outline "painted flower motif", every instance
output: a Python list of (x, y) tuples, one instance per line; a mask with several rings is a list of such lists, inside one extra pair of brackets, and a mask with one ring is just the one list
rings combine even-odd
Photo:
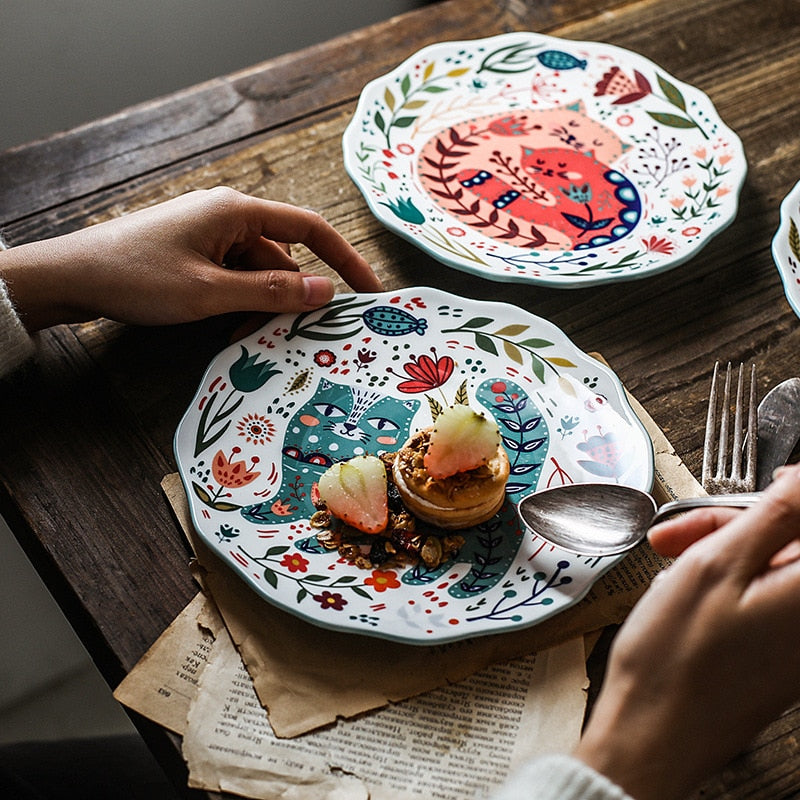
[(425, 217), (416, 207), (411, 198), (400, 198), (396, 200), (389, 200), (381, 204), (389, 208), (397, 217), (406, 222), (414, 224), (421, 224), (425, 222)]
[(388, 589), (395, 589), (401, 586), (400, 582), (395, 571), (388, 571), (374, 570), (370, 576), (364, 580), (364, 583), (373, 587), (376, 592), (382, 592)]
[(324, 590), (320, 593), (312, 596), (314, 601), (320, 604), (321, 608), (326, 609), (332, 609), (338, 611), (342, 610), (347, 605), (347, 601), (338, 593), (332, 593), (327, 590)]
[(324, 349), (316, 352), (313, 357), (315, 363), (321, 367), (331, 367), (336, 361), (336, 355), (330, 350)]
[(668, 255), (672, 254), (675, 246), (674, 243), (665, 238), (652, 235), (647, 239), (642, 239), (642, 243), (648, 252), (656, 252)]
[(245, 460), (234, 461), (233, 458), (242, 451), (237, 447), (233, 447), (229, 458), (221, 450), (217, 452), (212, 462), (212, 474), (217, 483), (228, 488), (240, 488), (250, 483), (262, 473), (253, 470), (259, 459), (255, 455), (252, 459), (252, 466), (248, 468)]
[(618, 66), (614, 66), (604, 74), (600, 81), (595, 85), (594, 97), (607, 96), (616, 96), (612, 104), (621, 105), (635, 102), (651, 94), (652, 90), (650, 83), (639, 71), (633, 70), (634, 77), (630, 78)]
[(278, 516), (288, 516), (298, 509), (298, 505), (293, 505), (290, 500), (286, 500), (276, 499), (270, 507), (271, 512)]
[(272, 375), (279, 374), (279, 370), (274, 369), (276, 363), (266, 361), (258, 362), (258, 355), (250, 355), (245, 347), (241, 346), (241, 356), (230, 366), (229, 375), (232, 383), (236, 389), (242, 392), (252, 392), (261, 388)]
[(492, 121), (488, 127), (490, 132), (502, 136), (518, 136), (526, 133), (525, 121), (525, 117), (517, 117), (514, 115), (509, 115)]
[(221, 524), (216, 534), (219, 541), (222, 542), (229, 542), (240, 535), (240, 531), (237, 529), (229, 525)]
[(585, 441), (577, 444), (577, 449), (586, 454), (590, 460), (578, 460), (578, 464), (589, 473), (599, 476), (618, 479), (624, 474), (630, 464), (631, 454), (623, 451), (615, 433), (611, 431), (603, 435), (599, 428), (598, 433), (591, 436), (585, 436), (588, 432), (584, 430)]
[(491, 389), (492, 393), (496, 395), (502, 395), (506, 392), (507, 386), (505, 382), (501, 381), (497, 381), (492, 384)]
[(286, 553), (281, 562), (281, 566), (285, 567), (292, 573), (300, 572), (303, 573), (307, 571), (309, 561), (299, 553)]
[(375, 360), (377, 356), (377, 352), (364, 348), (357, 350), (356, 363), (357, 371), (366, 368)]
[(450, 378), (455, 365), (454, 360), (449, 356), (437, 357), (435, 349), (431, 347), (432, 357), (425, 355), (417, 357), (411, 355), (411, 361), (403, 365), (403, 369), (412, 380), (406, 380), (397, 385), (398, 390), (405, 393), (416, 393), (429, 391), (443, 385)]
[(236, 424), (239, 432), (239, 436), (245, 437), (246, 442), (262, 446), (271, 441), (276, 432), (274, 424), (268, 419), (261, 415), (250, 413)]
[(577, 186), (571, 183), (568, 189), (561, 188), (562, 193), (575, 203), (580, 204), (586, 204), (590, 202), (592, 197), (592, 190), (590, 184), (585, 183), (581, 186)]

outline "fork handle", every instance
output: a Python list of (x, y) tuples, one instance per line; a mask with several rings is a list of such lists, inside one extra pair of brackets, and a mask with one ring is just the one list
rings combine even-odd
[(756, 504), (762, 497), (763, 492), (753, 492), (751, 493), (740, 493), (722, 494), (680, 499), (666, 503), (659, 507), (651, 523), (653, 525), (671, 515), (696, 508), (713, 507), (745, 508)]

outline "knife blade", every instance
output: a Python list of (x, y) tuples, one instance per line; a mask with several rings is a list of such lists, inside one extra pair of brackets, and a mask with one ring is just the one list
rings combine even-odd
[(763, 490), (772, 480), (772, 476), (776, 468), (785, 464), (800, 438), (800, 378), (796, 377), (782, 382), (769, 391), (758, 406), (757, 415), (758, 422), (757, 433), (757, 490)]

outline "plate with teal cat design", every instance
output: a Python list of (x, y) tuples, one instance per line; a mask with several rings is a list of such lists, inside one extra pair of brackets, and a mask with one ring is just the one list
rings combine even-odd
[[(370, 295), (344, 294), (312, 313), (277, 315), (261, 329), (224, 350), (213, 360), (175, 434), (175, 454), (195, 525), (201, 537), (224, 562), (264, 599), (310, 622), (328, 628), (416, 644), (439, 643), (530, 626), (576, 603), (620, 557), (579, 557), (560, 550), (522, 529), (515, 510), (519, 499), (537, 488), (584, 481), (622, 483), (649, 490), (654, 476), (650, 438), (628, 404), (619, 381), (607, 367), (577, 349), (557, 327), (512, 305), (468, 300), (426, 287)], [(360, 567), (323, 546), (311, 521), (319, 477), (332, 463), (361, 455), (398, 451), (413, 432), (430, 425), (445, 407), (465, 403), (496, 418), (511, 465), (504, 506), (491, 520), (460, 532), (466, 541), (457, 556), (430, 570), (421, 563), (402, 567)], [(361, 546), (367, 556), (377, 536)]]
[(562, 287), (576, 287), (647, 277), (684, 263), (734, 219), (747, 164), (740, 139), (723, 123), (708, 97), (638, 54), (607, 44), (566, 40), (528, 32), (515, 32), (480, 40), (443, 42), (425, 48), (365, 87), (343, 138), (344, 166), (376, 217), (389, 228), (447, 266), (492, 279)]

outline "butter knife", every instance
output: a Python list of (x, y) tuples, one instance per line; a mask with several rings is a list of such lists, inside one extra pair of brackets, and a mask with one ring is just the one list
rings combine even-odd
[(756, 488), (761, 491), (771, 482), (773, 473), (776, 468), (785, 464), (800, 438), (800, 378), (795, 377), (782, 382), (769, 391), (759, 404), (757, 413), (758, 423), (757, 475)]

